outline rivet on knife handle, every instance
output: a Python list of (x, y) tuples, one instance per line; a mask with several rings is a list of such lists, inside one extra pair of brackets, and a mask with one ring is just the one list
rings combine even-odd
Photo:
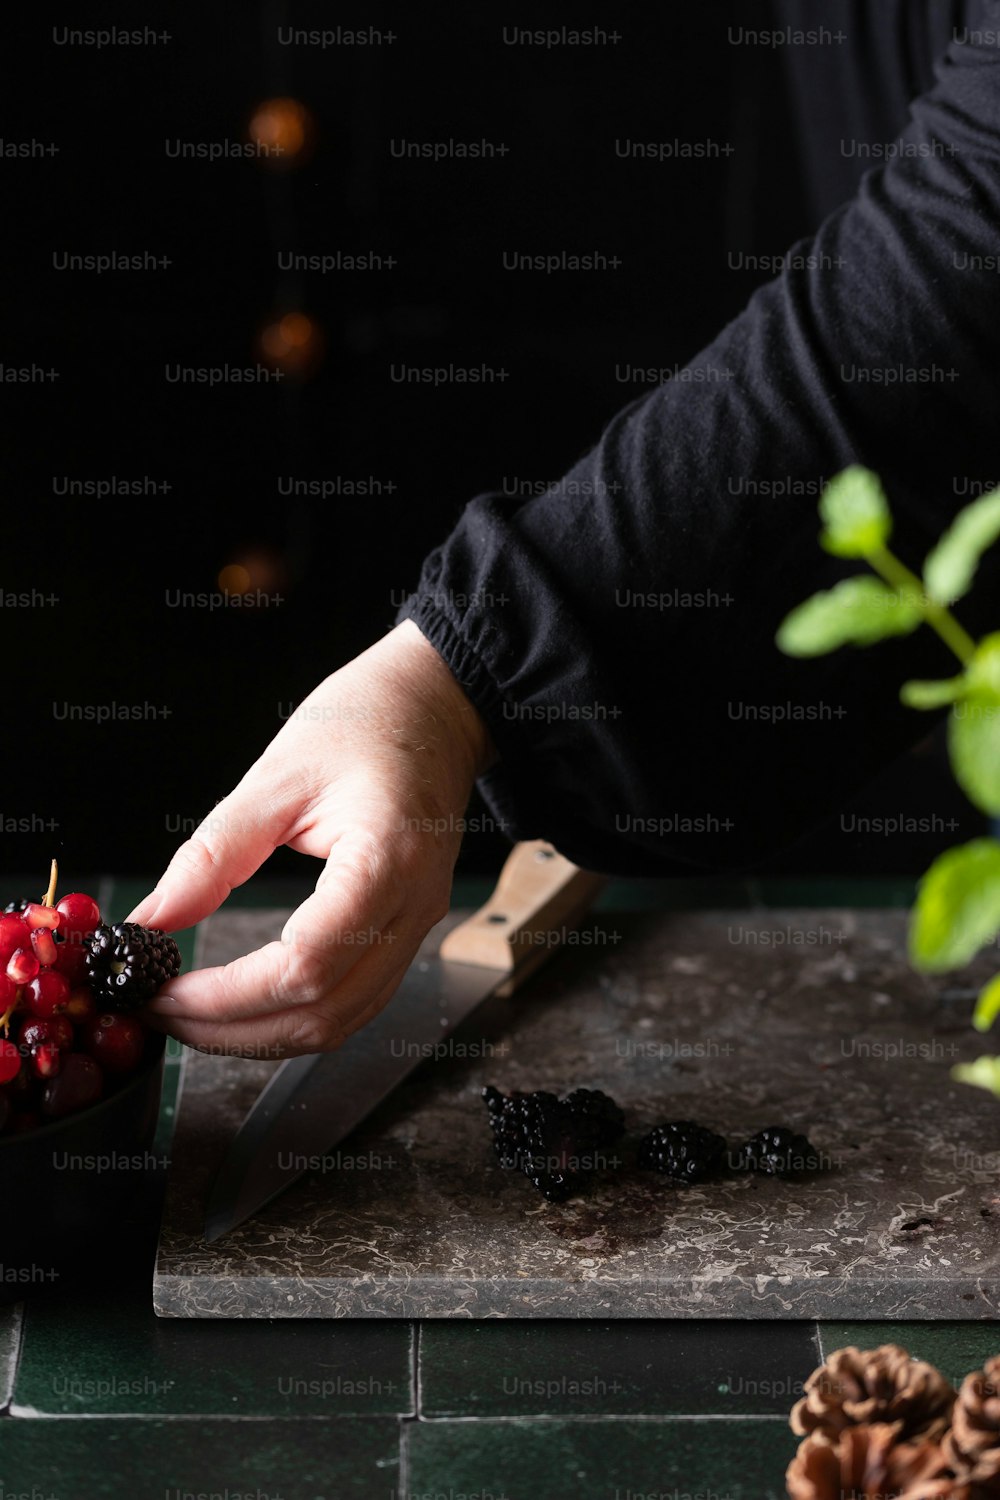
[(546, 841), (538, 840), (517, 844), (504, 865), (494, 892), (483, 907), (447, 934), (439, 947), (442, 959), (507, 971), (511, 976), (500, 993), (510, 993), (554, 948), (559, 946), (606, 884), (606, 877), (575, 866)]

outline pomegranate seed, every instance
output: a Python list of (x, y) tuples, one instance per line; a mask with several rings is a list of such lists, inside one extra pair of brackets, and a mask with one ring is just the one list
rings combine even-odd
[(15, 951), (20, 948), (27, 948), (30, 941), (30, 929), (18, 914), (7, 914), (0, 917), (0, 961), (5, 966)]
[(6, 970), (7, 976), (17, 985), (26, 984), (33, 980), (38, 973), (40, 966), (39, 961), (30, 948), (17, 948), (10, 957)]
[(38, 903), (29, 903), (21, 914), (30, 929), (55, 929), (59, 927), (63, 919), (61, 914), (57, 908)]
[(60, 974), (53, 970), (47, 969), (39, 973), (27, 984), (23, 997), (24, 1007), (34, 1016), (46, 1020), (59, 1012), (67, 1011), (70, 992), (67, 980)]
[(41, 965), (48, 967), (54, 964), (58, 950), (51, 931), (44, 928), (39, 928), (32, 931), (31, 936), (31, 946)]
[(7, 1041), (0, 1041), (0, 1085), (6, 1084), (12, 1081), (20, 1071), (21, 1063), (21, 1054), (19, 1049), (14, 1043)]

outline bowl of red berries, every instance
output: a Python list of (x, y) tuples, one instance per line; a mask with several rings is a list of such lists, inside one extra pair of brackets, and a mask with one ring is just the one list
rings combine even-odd
[(57, 1263), (59, 1245), (80, 1250), (79, 1239), (124, 1211), (149, 1175), (150, 1153), (158, 1116), (165, 1038), (142, 1023), (141, 1008), (181, 967), (175, 940), (160, 931), (129, 923), (105, 924), (97, 900), (78, 890), (56, 899), (57, 869), (54, 860), (48, 890), (40, 900), (12, 900), (0, 915), (0, 1189), (6, 1202), (30, 1203), (30, 1212), (0, 1225), (0, 1286), (43, 1277), (47, 1266)]

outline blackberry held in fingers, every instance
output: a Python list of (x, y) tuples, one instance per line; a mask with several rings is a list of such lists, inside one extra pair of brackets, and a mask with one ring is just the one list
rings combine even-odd
[(121, 922), (110, 926), (102, 925), (85, 937), (87, 979), (99, 1008), (115, 1011), (134, 1010), (151, 998), (161, 986), (179, 973), (181, 964), (180, 954), (175, 940), (158, 929), (147, 929), (136, 923)]
[(638, 1149), (638, 1164), (640, 1168), (657, 1171), (680, 1181), (691, 1183), (702, 1180), (722, 1165), (727, 1151), (727, 1143), (723, 1137), (692, 1121), (678, 1121), (659, 1124), (640, 1141)]

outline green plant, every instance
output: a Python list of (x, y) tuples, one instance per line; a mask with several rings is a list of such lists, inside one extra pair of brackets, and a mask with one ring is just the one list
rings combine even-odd
[[(910, 681), (901, 688), (901, 701), (917, 710), (950, 706), (948, 729), (949, 759), (957, 781), (974, 805), (993, 818), (1000, 816), (1000, 631), (974, 642), (951, 611), (951, 606), (969, 592), (982, 554), (1000, 538), (1000, 488), (965, 506), (926, 559), (920, 579), (888, 549), (893, 519), (878, 476), (856, 464), (837, 475), (823, 490), (819, 507), (823, 527), (819, 543), (834, 556), (864, 560), (877, 576), (857, 574), (808, 599), (784, 618), (776, 642), (785, 653), (799, 657), (821, 655), (845, 645), (866, 646), (887, 638), (909, 634), (924, 624), (932, 628), (958, 659), (961, 671), (944, 681)], [(909, 955), (914, 967), (927, 972), (947, 971), (964, 965), (1000, 931), (1000, 840), (983, 836), (939, 855), (920, 882), (910, 922)], [(956, 1079), (1000, 1093), (1000, 1057), (985, 1056), (951, 1070)], [(1000, 973), (980, 991), (973, 1015), (973, 1026), (985, 1032), (1000, 1013)]]

